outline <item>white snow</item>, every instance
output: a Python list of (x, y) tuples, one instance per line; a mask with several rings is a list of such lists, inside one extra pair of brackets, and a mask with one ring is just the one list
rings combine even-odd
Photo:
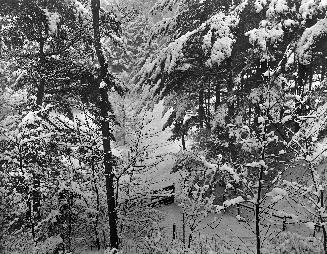
[(275, 73), (273, 71), (269, 70), (268, 70), (262, 75), (266, 77), (270, 77)]
[(317, 41), (322, 35), (326, 35), (327, 33), (327, 18), (319, 20), (315, 25), (314, 25), (306, 29), (303, 33), (297, 45), (297, 47), (296, 52), (300, 62), (305, 65), (309, 64), (311, 62), (312, 54), (312, 49)]
[(267, 166), (263, 160), (259, 160), (261, 161), (248, 163), (244, 166), (251, 167), (261, 167), (261, 166), (265, 168), (267, 168)]
[[(183, 35), (179, 38), (172, 42), (160, 52), (157, 58), (147, 60), (147, 63), (144, 65), (139, 73), (139, 76), (144, 77), (150, 75), (150, 80), (155, 80), (159, 76), (162, 71), (167, 73), (171, 73), (174, 70), (179, 67), (181, 63), (182, 63), (182, 68), (186, 67), (182, 62), (183, 62), (184, 57), (183, 52), (184, 46), (190, 37), (198, 31), (194, 30)], [(162, 64), (164, 64), (164, 68), (162, 70)], [(141, 78), (141, 83), (144, 79)]]
[[(191, 64), (185, 65), (184, 61), (185, 57), (183, 53), (185, 46), (191, 37), (200, 34), (208, 28), (210, 29), (203, 37), (203, 43), (202, 48), (205, 53), (208, 54), (209, 58), (206, 62), (206, 65), (211, 67), (212, 65), (216, 64), (220, 65), (226, 58), (230, 57), (232, 51), (232, 47), (235, 41), (234, 36), (231, 31), (231, 28), (237, 26), (239, 22), (239, 14), (247, 4), (247, 0), (243, 2), (227, 15), (222, 12), (216, 14), (192, 31), (189, 31), (172, 42), (167, 45), (164, 49), (162, 49), (156, 58), (149, 59), (138, 74), (141, 77), (139, 83), (142, 83), (147, 76), (150, 76), (150, 80), (155, 80), (162, 72), (166, 73), (170, 73), (177, 69), (182, 69), (184, 70), (191, 67)], [(166, 19), (165, 26), (169, 26), (170, 22), (174, 22), (170, 19)], [(217, 39), (212, 42), (211, 40), (213, 36)]]
[(264, 7), (267, 3), (267, 0), (256, 0), (255, 4), (256, 12), (258, 13), (262, 11)]
[(108, 85), (103, 81), (102, 80), (99, 86), (100, 89), (104, 88)]
[(289, 217), (296, 221), (298, 220), (298, 216), (292, 213), (289, 213), (282, 210), (278, 210), (272, 213), (275, 215), (281, 217)]
[(278, 154), (281, 155), (286, 154), (285, 150), (280, 150)]
[(268, 18), (273, 17), (275, 18), (276, 17), (281, 14), (286, 13), (289, 9), (286, 0), (271, 0), (269, 7), (266, 13), (266, 14)]
[(300, 14), (301, 14), (303, 19), (310, 18), (311, 18), (314, 13), (315, 13), (317, 9), (316, 1), (314, 0), (302, 0), (301, 5), (299, 9)]
[(286, 19), (285, 21), (284, 19), (284, 24), (286, 27), (290, 27), (298, 25), (298, 22), (294, 20), (290, 19)]
[(287, 60), (287, 62), (285, 66), (286, 70), (287, 69), (294, 64), (295, 60), (295, 56), (294, 52), (292, 52), (288, 55)]
[[(231, 28), (237, 26), (239, 22), (238, 12), (233, 12), (226, 16), (223, 12), (219, 12), (202, 25), (203, 28), (209, 26), (210, 28), (206, 35), (203, 38), (203, 43), (202, 47), (205, 52), (210, 52), (210, 59), (206, 63), (206, 65), (211, 67), (214, 63), (220, 65), (226, 58), (230, 57), (232, 51), (232, 47), (235, 41), (234, 36), (231, 32)], [(212, 45), (212, 36), (217, 38)], [(246, 5), (246, 2), (242, 3)]]
[(82, 3), (78, 0), (66, 0), (66, 3), (69, 5), (73, 6), (75, 9), (75, 13), (76, 17), (81, 18), (84, 24), (86, 24), (87, 20), (89, 19), (91, 14), (89, 10), (85, 7), (83, 3)]
[(299, 132), (294, 135), (293, 140), (296, 141), (302, 137), (304, 136), (306, 137), (310, 137), (314, 140), (317, 140), (317, 138), (321, 130), (325, 128), (327, 124), (325, 120), (327, 116), (327, 103), (325, 103), (325, 104), (319, 107), (318, 108), (313, 114), (316, 117), (308, 118), (305, 123), (301, 128)]
[(314, 230), (315, 228), (315, 223), (313, 222), (308, 222), (303, 225), (307, 226), (309, 229)]
[(243, 198), (244, 197), (239, 196), (238, 197), (228, 200), (227, 199), (224, 203), (223, 201), (223, 206), (226, 207), (227, 207), (241, 203), (245, 201)]
[(239, 182), (240, 181), (240, 177), (239, 176), (233, 168), (225, 164), (221, 166), (220, 169), (222, 171), (227, 171), (233, 178), (236, 182)]
[(57, 25), (60, 21), (60, 17), (58, 13), (54, 12), (50, 12), (46, 9), (44, 9), (44, 12), (47, 17), (49, 29), (50, 34), (56, 33), (57, 29)]
[(265, 195), (267, 196), (277, 196), (275, 195), (287, 196), (287, 191), (281, 188), (275, 187), (277, 188), (272, 188), (274, 189), (270, 192)]
[(319, 7), (320, 9), (327, 8), (327, 0), (320, 0)]
[(273, 190), (267, 193), (266, 196), (270, 197), (272, 198), (272, 202), (276, 202), (282, 199), (288, 195), (287, 191), (281, 188), (275, 187), (277, 188), (273, 188)]
[(234, 39), (227, 37), (224, 37), (217, 39), (213, 45), (211, 51), (211, 58), (207, 61), (206, 65), (211, 67), (213, 64), (217, 64), (219, 65), (226, 59), (231, 56), (232, 50), (232, 46), (235, 41)]
[(284, 33), (281, 24), (278, 25), (273, 27), (267, 28), (265, 23), (262, 23), (260, 28), (256, 28), (245, 33), (245, 35), (249, 37), (249, 41), (252, 45), (257, 46), (264, 52), (266, 52), (267, 48), (267, 42), (269, 42), (272, 44), (274, 44), (279, 41), (283, 37)]
[(31, 124), (35, 124), (36, 122), (41, 120), (39, 116), (36, 114), (40, 113), (38, 111), (34, 112), (35, 111), (32, 111), (28, 113), (22, 120), (19, 126), (21, 127), (25, 127), (27, 125)]

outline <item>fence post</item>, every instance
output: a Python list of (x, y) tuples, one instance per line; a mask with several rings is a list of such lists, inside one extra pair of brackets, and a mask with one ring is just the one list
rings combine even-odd
[(215, 244), (215, 248), (214, 251), (217, 251), (217, 247), (216, 236), (214, 240)]
[(191, 235), (190, 233), (189, 238), (188, 248), (190, 248), (192, 239), (192, 233)]
[(183, 239), (182, 238), (183, 242), (183, 243), (185, 247), (185, 241), (186, 243), (185, 239), (186, 241), (185, 236), (185, 215), (183, 210), (183, 214), (182, 223), (183, 223), (182, 227), (183, 233), (182, 231), (183, 237), (182, 235)]
[(177, 225), (173, 224), (173, 240), (177, 239), (176, 238), (176, 226)]
[(286, 216), (284, 216), (283, 222), (283, 226), (282, 231), (285, 231), (286, 229)]
[(240, 215), (240, 204), (237, 204), (237, 211), (239, 217)]

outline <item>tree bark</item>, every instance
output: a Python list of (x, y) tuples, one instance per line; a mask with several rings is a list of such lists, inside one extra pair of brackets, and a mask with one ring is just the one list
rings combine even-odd
[[(227, 60), (227, 74), (228, 72), (227, 81), (227, 92), (228, 96), (232, 96), (233, 94), (233, 90), (234, 86), (233, 81), (233, 71), (232, 64), (232, 60), (231, 58)], [(235, 110), (235, 106), (233, 101), (228, 101), (227, 106), (228, 104), (228, 111), (226, 119), (226, 123), (228, 124), (232, 122), (232, 119), (234, 115)]]
[(95, 240), (98, 251), (101, 249), (99, 233), (98, 228), (99, 222), (100, 206), (100, 202), (99, 191), (97, 186), (95, 170), (94, 162), (94, 158), (91, 159), (91, 164), (93, 183), (93, 187), (96, 197), (96, 208), (97, 214), (96, 212), (95, 220), (93, 225), (95, 236)]
[[(257, 196), (255, 206), (255, 223), (256, 243), (256, 252), (257, 254), (261, 254), (261, 243), (260, 224), (261, 219), (260, 216), (261, 195), (262, 194), (263, 182), (264, 171), (265, 169), (263, 165), (261, 165), (259, 174), (259, 178)], [(265, 122), (264, 124), (264, 131), (262, 139), (262, 144), (263, 146), (261, 152), (261, 160), (265, 162), (265, 144), (266, 140), (267, 126)], [(267, 116), (268, 114), (268, 110), (266, 114)]]
[[(43, 101), (44, 95), (45, 85), (45, 81), (44, 77), (41, 76), (41, 77), (38, 89), (36, 102), (37, 106), (41, 107)], [(39, 46), (39, 62), (40, 68), (43, 68), (45, 63), (45, 58), (44, 49), (45, 39), (40, 39)]]
[[(40, 182), (40, 174), (34, 170), (33, 170), (32, 174), (33, 180), (32, 201), (32, 210), (30, 214), (31, 216), (31, 220), (33, 220), (33, 225), (34, 225), (36, 221), (40, 220), (41, 216), (40, 210), (41, 204)], [(41, 72), (41, 78), (39, 82), (36, 99), (36, 110), (40, 109), (42, 105), (44, 97), (45, 83), (46, 82)], [(39, 67), (43, 69), (45, 62), (45, 57), (44, 50), (45, 40), (44, 38), (40, 38), (39, 43)], [(31, 231), (35, 231), (34, 227)], [(36, 164), (37, 162), (37, 155), (36, 157)]]
[(323, 57), (322, 64), (321, 77), (320, 81), (322, 82), (325, 78), (326, 68), (327, 60), (324, 58)]
[(206, 96), (206, 126), (209, 131), (211, 128), (211, 100), (210, 102), (211, 98), (211, 84), (209, 80), (208, 86), (208, 90)]
[(204, 92), (203, 88), (200, 88), (199, 95), (199, 107), (198, 111), (199, 123), (200, 128), (203, 128), (204, 118), (205, 118), (204, 101)]
[[(321, 225), (322, 223), (323, 235), (323, 242), (324, 250), (324, 254), (327, 254), (327, 235), (326, 226), (324, 224), (325, 222), (322, 216), (320, 214)], [(324, 194), (323, 190), (320, 190), (320, 204), (321, 208), (324, 208)]]
[(181, 138), (182, 144), (182, 149), (185, 150), (186, 150), (186, 145), (185, 136), (185, 132), (184, 128), (186, 127), (182, 126), (182, 132), (181, 136), (182, 134)]
[[(118, 249), (117, 215), (114, 188), (113, 158), (111, 150), (111, 142), (110, 144), (111, 137), (109, 120), (108, 113), (109, 106), (108, 89), (112, 84), (108, 84), (100, 87), (100, 95), (101, 99), (100, 103), (101, 123), (101, 128), (103, 143), (104, 161), (106, 188), (107, 202), (110, 233), (110, 247)], [(102, 47), (100, 40), (100, 27), (99, 22), (100, 0), (91, 0), (91, 6), (93, 18), (94, 46), (100, 67), (100, 71), (99, 75), (97, 79), (97, 85), (101, 86), (100, 85), (108, 74), (108, 65), (103, 54)]]
[(296, 84), (297, 85), (296, 90), (296, 94), (302, 97), (304, 89), (305, 83), (306, 83), (307, 67), (304, 65), (300, 63), (298, 63), (298, 76)]
[(218, 107), (220, 104), (221, 99), (220, 90), (220, 84), (217, 82), (215, 86), (215, 95), (216, 99), (215, 104), (215, 112), (217, 112)]
[(260, 222), (260, 204), (261, 198), (262, 184), (264, 167), (262, 166), (261, 165), (259, 176), (259, 180), (257, 196), (255, 207), (255, 220), (256, 238), (256, 253), (259, 254), (261, 253), (261, 247)]

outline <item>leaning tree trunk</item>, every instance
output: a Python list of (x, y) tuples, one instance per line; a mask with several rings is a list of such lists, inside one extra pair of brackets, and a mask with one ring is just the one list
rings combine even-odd
[(108, 89), (113, 84), (106, 84), (100, 86), (108, 74), (108, 65), (103, 54), (102, 47), (100, 40), (99, 12), (100, 8), (100, 0), (92, 0), (91, 4), (93, 19), (94, 46), (100, 67), (100, 71), (99, 75), (97, 79), (97, 83), (100, 87), (100, 93), (101, 99), (100, 103), (101, 117), (101, 129), (103, 142), (104, 162), (105, 171), (106, 189), (108, 212), (110, 232), (110, 242), (111, 248), (118, 248), (117, 216), (116, 207), (115, 197), (114, 192), (114, 184), (113, 161), (111, 149), (111, 142), (110, 144), (111, 137), (108, 113), (109, 106)]

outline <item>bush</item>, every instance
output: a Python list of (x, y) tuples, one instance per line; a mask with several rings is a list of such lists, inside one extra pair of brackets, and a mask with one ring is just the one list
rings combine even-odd
[(295, 233), (289, 232), (283, 232), (273, 239), (268, 246), (265, 247), (262, 251), (263, 254), (297, 254), (318, 253), (322, 253), (323, 247), (321, 242), (316, 238), (303, 236)]

